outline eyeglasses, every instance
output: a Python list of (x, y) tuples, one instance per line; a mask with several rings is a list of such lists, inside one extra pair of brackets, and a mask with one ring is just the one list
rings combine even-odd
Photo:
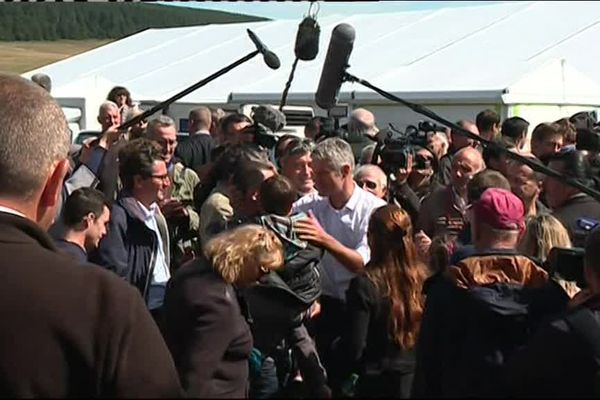
[(168, 181), (169, 179), (169, 175), (167, 174), (163, 174), (165, 175), (151, 175), (151, 178), (159, 179), (163, 181)]
[(364, 180), (359, 180), (361, 181), (357, 181), (358, 186), (364, 189), (365, 187), (369, 189), (374, 190), (377, 188), (377, 183), (372, 181)]

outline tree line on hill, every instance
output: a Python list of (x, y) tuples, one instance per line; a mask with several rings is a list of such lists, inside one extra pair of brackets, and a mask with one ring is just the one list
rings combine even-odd
[(61, 2), (43, 3), (14, 2), (0, 4), (0, 41), (39, 41), (69, 39), (75, 40), (120, 38), (148, 28), (159, 28), (260, 21), (266, 20), (265, 18), (210, 10), (203, 10), (155, 4), (133, 3), (104, 3), (100, 2), (70, 3)]

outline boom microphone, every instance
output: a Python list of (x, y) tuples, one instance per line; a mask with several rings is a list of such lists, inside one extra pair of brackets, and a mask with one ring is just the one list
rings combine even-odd
[(276, 54), (269, 50), (256, 35), (256, 34), (249, 29), (246, 30), (250, 38), (255, 45), (257, 49), (263, 56), (265, 63), (272, 69), (278, 69), (280, 66), (280, 61)]
[(348, 67), (348, 61), (353, 48), (355, 36), (355, 30), (351, 25), (343, 23), (336, 26), (333, 30), (328, 50), (317, 90), (315, 96), (316, 104), (323, 109), (329, 109), (336, 105), (339, 91), (342, 84), (345, 71)]

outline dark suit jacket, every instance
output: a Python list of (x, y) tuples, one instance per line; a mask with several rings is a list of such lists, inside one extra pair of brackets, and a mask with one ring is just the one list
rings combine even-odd
[(0, 211), (0, 318), (2, 325), (0, 332), (0, 397), (151, 397), (180, 396), (181, 390), (173, 362), (157, 328), (137, 291), (113, 274), (93, 265), (80, 265), (69, 256), (58, 252), (49, 236), (30, 220)]
[(165, 335), (180, 375), (181, 381), (188, 397), (213, 398), (239, 398), (247, 396), (248, 380), (248, 360), (253, 344), (250, 330), (243, 315), (234, 288), (223, 280), (212, 268), (206, 259), (196, 259), (177, 270), (168, 285), (165, 299), (166, 323)]
[(211, 160), (211, 153), (215, 146), (214, 138), (208, 134), (201, 133), (199, 134), (192, 134), (189, 139), (178, 144), (176, 151), (176, 157), (181, 160), (183, 165), (194, 170), (198, 174), (200, 174), (200, 168)]

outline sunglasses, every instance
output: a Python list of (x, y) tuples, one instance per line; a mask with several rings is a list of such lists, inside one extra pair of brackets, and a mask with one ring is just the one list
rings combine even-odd
[(359, 186), (360, 187), (364, 189), (365, 187), (369, 189), (374, 190), (377, 188), (377, 183), (372, 181), (364, 180), (360, 180), (356, 182)]

